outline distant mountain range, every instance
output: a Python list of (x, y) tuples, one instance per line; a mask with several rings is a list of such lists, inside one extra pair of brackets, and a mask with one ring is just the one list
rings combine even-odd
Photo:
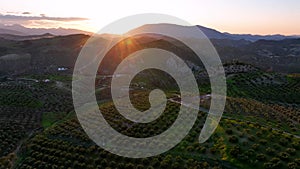
[[(85, 43), (90, 37), (90, 35), (84, 35), (74, 30), (60, 28), (56, 29), (31, 29), (16, 25), (14, 26), (7, 26), (4, 28), (21, 28), (19, 29), (0, 29), (0, 73), (16, 74), (25, 73), (40, 73), (57, 72), (58, 68), (65, 67), (71, 70), (81, 49)], [(264, 70), (280, 72), (295, 73), (300, 73), (300, 38), (296, 36), (292, 36), (272, 35), (268, 36), (250, 35), (237, 35), (219, 32), (215, 30), (199, 26), (195, 26), (203, 31), (215, 47), (219, 54), (221, 60), (224, 64), (238, 61), (244, 63), (249, 64)], [(195, 54), (189, 51), (189, 49), (181, 43), (171, 38), (158, 35), (150, 35), (134, 37), (133, 41), (137, 43), (137, 46), (147, 48), (156, 47), (170, 51), (178, 55), (184, 56), (184, 59), (192, 65), (202, 65), (199, 61), (193, 59)], [(167, 24), (157, 24), (155, 25), (147, 25), (131, 30), (136, 32), (140, 29), (157, 30), (167, 29), (171, 31), (177, 30), (178, 36), (187, 36), (184, 34), (180, 35), (186, 29), (191, 29), (191, 27)], [(111, 51), (112, 54), (106, 59), (105, 65), (112, 66), (111, 60), (118, 61), (119, 55), (118, 50), (126, 51), (122, 45), (119, 45), (116, 51)], [(104, 34), (99, 36), (100, 40), (103, 44), (111, 42), (111, 38), (117, 38), (119, 35)], [(187, 38), (200, 38), (189, 34)], [(60, 36), (68, 33), (71, 34), (77, 33), (74, 35)], [(36, 32), (28, 35), (31, 30)], [(111, 68), (107, 66), (108, 73)], [(44, 33), (48, 31), (51, 33)]]
[(28, 28), (18, 24), (10, 25), (8, 25), (0, 24), (0, 34), (6, 34), (22, 36), (37, 35), (47, 34), (58, 35), (62, 35), (79, 34), (91, 34), (91, 32), (75, 29), (59, 28)]
[(208, 28), (201, 26), (198, 25), (197, 27), (206, 34), (207, 37), (211, 39), (225, 39), (238, 40), (242, 40), (255, 41), (263, 39), (266, 40), (280, 40), (300, 37), (300, 36), (286, 36), (278, 34), (272, 35), (261, 35), (243, 34), (232, 34), (225, 32), (226, 33), (222, 33), (213, 29)]
[[(264, 40), (279, 40), (295, 38), (300, 38), (300, 36), (286, 36), (277, 34), (275, 35), (262, 35), (242, 34), (238, 34), (222, 33), (216, 30), (198, 25), (195, 25), (210, 39), (220, 39), (239, 40), (244, 40), (253, 42), (256, 41), (263, 39)], [(143, 26), (142, 26), (132, 30), (131, 32), (142, 29), (144, 30), (153, 31), (157, 31), (165, 29), (165, 30), (172, 31), (176, 29), (179, 29), (193, 27), (195, 26), (185, 26), (170, 24), (148, 24)], [(196, 38), (193, 36), (189, 37), (185, 37), (188, 38)], [(182, 36), (187, 36), (183, 34)]]
[(31, 40), (46, 38), (51, 38), (55, 37), (55, 35), (48, 33), (44, 33), (46, 34), (38, 35), (26, 35), (24, 36), (23, 34), (23, 36), (11, 34), (0, 34), (0, 38), (2, 38), (8, 40), (18, 41)]
[[(90, 35), (93, 33), (85, 31), (76, 29), (56, 28), (28, 28), (18, 24), (10, 25), (8, 25), (0, 24), (0, 37), (7, 39), (13, 38), (12, 39), (12, 40), (23, 39), (28, 39), (25, 37), (17, 37), (15, 36), (13, 37), (9, 35), (25, 36), (40, 35), (44, 36), (46, 33), (47, 37), (50, 34), (55, 36), (56, 35), (84, 34)], [(240, 40), (244, 40), (253, 42), (259, 40), (263, 39), (266, 40), (280, 40), (294, 38), (300, 38), (300, 36), (287, 36), (276, 34), (278, 35), (260, 35), (242, 34), (238, 34), (222, 33), (216, 30), (209, 28), (197, 25), (196, 26), (210, 39), (219, 39)], [(179, 27), (186, 27), (188, 26), (183, 26), (171, 24), (148, 24), (143, 26), (142, 26), (132, 30), (133, 31), (140, 29), (155, 30), (159, 30), (166, 29), (172, 31), (174, 28)], [(107, 36), (107, 34), (104, 35)]]

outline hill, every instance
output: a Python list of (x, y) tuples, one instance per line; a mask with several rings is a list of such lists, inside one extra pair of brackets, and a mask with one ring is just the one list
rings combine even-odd
[[(59, 67), (63, 67), (72, 70), (77, 57), (82, 47), (89, 37), (88, 35), (76, 34), (78, 35), (56, 36), (49, 34), (45, 34), (43, 35), (22, 36), (10, 35), (0, 35), (0, 53), (0, 57), (5, 55), (14, 54), (22, 55), (27, 54), (31, 56), (28, 67), (27, 67), (25, 72), (35, 73), (57, 72)], [(295, 73), (300, 73), (300, 39), (268, 40), (260, 40), (253, 42), (242, 40), (218, 39), (211, 39), (211, 40), (218, 52), (223, 63), (233, 62), (238, 61), (253, 65), (261, 69), (278, 72)], [(202, 63), (193, 56), (193, 52), (189, 51), (187, 47), (180, 42), (173, 39), (157, 35), (149, 35), (142, 37), (134, 37), (132, 39), (137, 47), (141, 48), (157, 47), (168, 50), (182, 56), (190, 65), (201, 67)], [(133, 51), (125, 50), (126, 46), (120, 44), (119, 42), (118, 50), (123, 49), (122, 55), (128, 54)], [(112, 48), (110, 56), (107, 57), (106, 61), (107, 63), (111, 59), (120, 60), (114, 53)], [(101, 40), (104, 44), (110, 37), (105, 35), (104, 38), (100, 36)], [(9, 73), (5, 67), (1, 65), (0, 72)], [(5, 63), (0, 60), (0, 64)], [(113, 64), (105, 64), (108, 65), (113, 66)], [(106, 71), (109, 72), (109, 66)]]

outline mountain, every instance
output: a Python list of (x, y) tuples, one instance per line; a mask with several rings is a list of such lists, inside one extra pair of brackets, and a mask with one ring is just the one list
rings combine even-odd
[(134, 33), (141, 31), (157, 32), (161, 31), (168, 32), (178, 35), (179, 37), (186, 38), (205, 38), (203, 37), (195, 37), (195, 35), (190, 33), (191, 34), (187, 34), (182, 31), (183, 30), (188, 30), (192, 31), (196, 30), (194, 28), (196, 27), (200, 29), (209, 39), (231, 39), (231, 37), (215, 30), (201, 26), (195, 25), (197, 26), (184, 26), (180, 25), (170, 24), (162, 23), (164, 24), (147, 24), (137, 28), (133, 29), (127, 33), (131, 34)]
[(0, 28), (0, 34), (4, 34), (17, 35), (24, 35), (24, 33), (17, 31), (8, 29)]
[[(198, 25), (194, 26), (184, 26), (172, 24), (167, 24), (163, 23), (161, 24), (150, 24), (144, 25), (135, 29), (132, 30), (128, 33), (133, 33), (133, 32), (141, 30), (154, 31), (156, 32), (160, 30), (167, 30), (174, 33), (176, 29), (180, 29), (185, 28), (187, 29), (195, 27), (199, 28), (209, 39), (220, 39), (239, 40), (244, 40), (254, 42), (262, 39), (269, 40), (281, 40), (285, 39), (298, 38), (298, 36), (294, 36), (274, 35), (261, 35), (241, 34), (237, 34), (223, 33), (213, 29)], [(179, 36), (187, 38), (196, 38), (191, 35), (186, 36), (185, 34), (180, 35), (180, 32), (176, 31), (177, 35), (179, 32)]]
[[(71, 72), (78, 55), (82, 47), (89, 38), (90, 36), (77, 34), (79, 35), (57, 36), (45, 38), (33, 39), (20, 41), (12, 40), (0, 39), (0, 67), (0, 72), (9, 73), (24, 73), (24, 69), (33, 74), (40, 73), (56, 73), (59, 67), (67, 67)], [(272, 40), (260, 40), (253, 42), (242, 40), (218, 39), (212, 39), (211, 41), (218, 52), (222, 62), (224, 63), (231, 63), (236, 61), (252, 65), (264, 70), (271, 70), (276, 72), (299, 73), (300, 71), (300, 38), (298, 39)], [(138, 47), (132, 49), (135, 50), (146, 48), (158, 48), (170, 51), (175, 54), (182, 57), (184, 61), (191, 63), (190, 65), (202, 66), (201, 64), (191, 51), (179, 41), (175, 41), (172, 39), (165, 37), (156, 37), (152, 36), (138, 36), (131, 39), (133, 44), (134, 44)], [(110, 73), (123, 56), (119, 56), (135, 51), (128, 51), (128, 48), (120, 43), (114, 47), (103, 61), (103, 67), (106, 72)], [(103, 43), (109, 42), (107, 39), (99, 37)], [(15, 71), (10, 70), (12, 66)], [(111, 62), (113, 60), (116, 62)]]
[(10, 25), (8, 25), (0, 24), (0, 34), (4, 34), (19, 35), (40, 35), (48, 33), (55, 35), (62, 35), (79, 34), (91, 34), (91, 32), (75, 29), (61, 28), (28, 28), (18, 24)]
[(253, 41), (263, 40), (261, 39), (266, 40), (278, 40), (289, 39), (296, 38), (299, 36), (286, 36), (278, 34), (274, 35), (260, 35), (244, 34), (235, 34), (225, 33), (223, 34), (228, 35), (235, 39), (242, 39), (255, 42)]
[(31, 56), (30, 54), (7, 54), (9, 55), (0, 56), (0, 65), (2, 72), (6, 72), (12, 74), (18, 74), (26, 72), (30, 70), (30, 66)]
[(254, 65), (262, 69), (266, 70), (270, 70), (278, 72), (282, 72), (299, 73), (300, 71), (300, 38), (293, 38), (295, 39), (272, 40), (258, 40), (254, 42), (247, 41), (248, 43), (243, 42), (243, 43), (239, 40), (229, 40), (217, 39), (211, 40), (217, 50), (222, 61), (227, 62), (237, 61)]
[[(200, 29), (209, 39), (219, 39), (240, 40), (244, 40), (254, 42), (262, 39), (267, 40), (279, 40), (295, 38), (299, 38), (299, 36), (295, 36), (273, 35), (262, 35), (240, 34), (232, 34), (225, 32), (223, 33), (213, 29), (198, 25), (194, 26), (184, 26), (172, 24), (167, 24), (164, 23), (160, 24), (147, 24), (140, 27), (134, 29), (129, 32), (131, 33), (140, 30), (150, 30), (155, 31), (164, 30), (173, 31), (176, 29), (186, 28), (187, 29), (196, 27)], [(76, 29), (58, 28), (28, 28), (18, 24), (8, 25), (0, 24), (0, 34), (6, 34), (22, 36), (35, 35), (41, 35), (49, 33), (49, 34), (56, 35), (84, 34), (90, 35), (93, 33), (85, 31)], [(192, 35), (187, 35), (183, 34), (179, 36), (187, 38), (196, 38)], [(111, 36), (113, 35), (103, 34), (103, 36)], [(175, 32), (178, 34), (181, 32)]]
[[(236, 39), (235, 38), (230, 35), (232, 34), (225, 34), (213, 29), (198, 25), (196, 26), (210, 39), (229, 39), (238, 40)], [(247, 40), (246, 38), (245, 40)]]
[(18, 41), (31, 40), (46, 38), (51, 38), (55, 36), (49, 33), (45, 33), (47, 34), (37, 35), (31, 35), (23, 36), (11, 34), (0, 34), (0, 38), (2, 38), (8, 40)]
[(24, 73), (24, 72), (36, 74), (50, 72), (56, 72), (60, 66), (61, 67), (72, 68), (81, 49), (81, 48), (89, 37), (88, 35), (76, 34), (78, 35), (57, 36), (50, 38), (44, 38), (31, 40), (17, 41), (2, 39), (0, 37), (0, 72), (12, 74)]
[[(50, 33), (39, 35), (18, 35), (0, 34), (0, 61), (0, 72), (9, 73), (24, 73), (24, 71), (32, 73), (38, 73), (57, 72), (58, 68), (65, 67), (71, 71), (76, 61), (76, 59), (82, 47), (90, 37), (89, 35), (78, 34), (63, 36), (56, 36)], [(218, 52), (221, 60), (224, 64), (238, 61), (243, 63), (250, 64), (264, 70), (270, 70), (278, 72), (296, 73), (300, 73), (300, 38), (278, 40), (279, 36), (274, 36), (275, 40), (260, 40), (252, 41), (248, 36), (244, 36), (247, 40), (238, 38), (231, 34), (222, 33), (212, 29), (207, 28), (200, 26), (196, 27), (200, 29), (208, 36)], [(146, 48), (158, 48), (167, 50), (179, 56), (183, 56), (183, 60), (190, 63), (189, 65), (194, 65), (202, 67), (200, 62), (191, 50), (178, 40), (160, 35), (150, 34), (146, 36), (140, 36), (132, 37), (131, 41), (135, 46), (134, 50)], [(111, 74), (114, 63), (118, 64), (121, 60), (120, 56), (135, 51), (128, 51), (127, 47), (119, 43), (102, 62), (108, 67), (104, 70)], [(144, 25), (131, 31), (138, 31), (138, 29), (143, 29), (156, 30), (167, 29), (171, 31), (176, 31), (181, 36), (188, 38), (202, 38), (191, 35), (180, 34), (185, 29), (190, 29), (193, 27), (167, 24), (158, 24), (154, 25)], [(102, 43), (111, 42), (111, 38), (118, 38), (118, 36), (107, 34), (99, 35)], [(17, 71), (13, 72), (8, 68), (14, 67)], [(249, 35), (250, 37), (255, 38), (255, 36)], [(115, 62), (111, 62), (113, 59)]]

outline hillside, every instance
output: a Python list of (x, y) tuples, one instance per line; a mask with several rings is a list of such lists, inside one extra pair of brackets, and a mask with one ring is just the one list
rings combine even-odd
[[(4, 39), (0, 39), (0, 58), (6, 55), (15, 54), (20, 55), (29, 54), (31, 57), (28, 65), (23, 72), (37, 73), (50, 72), (56, 72), (59, 67), (64, 67), (72, 70), (73, 67), (80, 50), (89, 37), (86, 35), (53, 36), (49, 34), (38, 36), (10, 36), (6, 35), (6, 37), (10, 37), (10, 40)], [(276, 41), (266, 40), (261, 40), (253, 42), (242, 40), (237, 40), (211, 39), (218, 52), (223, 63), (232, 62), (237, 60), (246, 63), (254, 65), (264, 70), (279, 72), (295, 73), (300, 72), (300, 39), (289, 39)], [(185, 60), (189, 61), (197, 65), (201, 65), (200, 61), (192, 60), (195, 58), (191, 52), (181, 43), (165, 37), (151, 35), (148, 37), (136, 37), (133, 39), (141, 48), (145, 48), (157, 46), (170, 50), (172, 52), (179, 54), (184, 55)], [(0, 67), (0, 72), (5, 73), (11, 73), (4, 66)], [(107, 40), (102, 37), (102, 41), (104, 42)], [(17, 66), (15, 72), (19, 72)], [(122, 54), (126, 55), (125, 49)], [(0, 61), (0, 65), (5, 62)], [(109, 40), (107, 35), (106, 37), (108, 41)], [(18, 60), (15, 61), (17, 65)], [(7, 67), (11, 67), (8, 64)]]
[[(0, 138), (4, 144), (0, 147), (0, 168), (12, 166), (16, 168), (53, 168), (57, 167), (66, 168), (132, 168), (136, 167), (141, 168), (180, 168), (184, 169), (195, 168), (222, 168), (226, 169), (239, 168), (262, 168), (266, 169), (277, 168), (298, 168), (300, 160), (299, 116), (300, 104), (291, 99), (287, 100), (281, 97), (294, 86), (294, 92), (296, 99), (300, 94), (298, 83), (300, 77), (293, 75), (286, 75), (262, 72), (248, 65), (227, 63), (226, 68), (227, 72), (228, 94), (226, 108), (221, 121), (216, 131), (206, 143), (199, 144), (198, 137), (204, 122), (209, 105), (209, 98), (203, 98), (207, 104), (202, 103), (203, 108), (199, 112), (197, 121), (187, 137), (173, 149), (161, 155), (143, 159), (132, 159), (118, 156), (110, 153), (97, 146), (85, 133), (80, 125), (72, 108), (70, 88), (71, 76), (59, 76), (47, 75), (31, 76), (31, 78), (40, 79), (50, 78), (53, 82), (47, 83), (28, 81), (10, 81), (2, 82), (0, 86), (0, 105), (1, 113), (0, 120), (5, 121), (0, 128), (2, 136)], [(160, 133), (170, 126), (176, 119), (180, 104), (169, 100), (166, 111), (156, 120), (146, 124), (134, 123), (120, 115), (110, 100), (106, 100), (98, 105), (110, 125), (123, 134), (134, 137), (146, 137)], [(135, 89), (132, 93), (132, 103), (139, 109), (146, 109), (150, 106), (148, 100), (148, 90)], [(276, 88), (279, 84), (281, 89), (276, 91), (277, 95), (267, 98), (260, 98), (265, 86)], [(174, 95), (173, 90), (164, 89), (168, 96)], [(270, 89), (266, 95), (275, 91)], [(251, 79), (249, 85), (245, 79)], [(100, 91), (101, 96), (105, 91)], [(258, 84), (264, 83), (262, 87)]]

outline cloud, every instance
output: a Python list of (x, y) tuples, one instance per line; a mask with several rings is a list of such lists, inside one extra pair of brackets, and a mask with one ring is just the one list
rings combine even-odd
[(19, 14), (19, 12), (8, 11), (5, 13), (12, 14)]
[[(42, 14), (39, 16), (28, 16), (14, 15), (8, 14), (10, 15), (1, 15), (0, 13), (0, 20), (13, 21), (34, 21), (41, 20), (56, 21), (69, 22), (76, 21), (80, 21), (89, 20), (88, 18), (74, 17), (50, 17), (43, 14)], [(23, 14), (31, 14), (28, 12), (23, 12)]]
[(28, 12), (24, 12), (21, 14), (26, 15), (30, 15), (32, 13)]

